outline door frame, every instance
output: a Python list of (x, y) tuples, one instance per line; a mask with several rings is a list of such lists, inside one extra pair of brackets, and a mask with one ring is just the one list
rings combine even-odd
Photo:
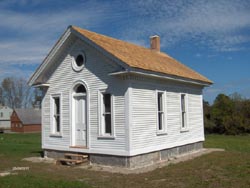
[(69, 96), (70, 100), (69, 99), (69, 104), (70, 124), (70, 147), (75, 147), (75, 138), (76, 140), (75, 133), (75, 125), (74, 118), (75, 118), (73, 113), (75, 110), (76, 109), (72, 109), (75, 107), (73, 103), (75, 102), (74, 95), (75, 91), (74, 90), (76, 86), (80, 84), (84, 86), (86, 90), (86, 148), (83, 149), (89, 149), (90, 144), (90, 140), (89, 135), (90, 135), (89, 124), (89, 90), (87, 85), (85, 81), (81, 80), (77, 80), (79, 81), (74, 82), (71, 88)]

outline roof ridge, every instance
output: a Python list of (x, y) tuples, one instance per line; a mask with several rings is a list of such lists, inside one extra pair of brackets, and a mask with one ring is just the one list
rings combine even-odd
[[(132, 45), (138, 47), (138, 48), (142, 48), (146, 50), (151, 51), (155, 53), (158, 53), (157, 51), (152, 50), (149, 48), (142, 46), (141, 46), (137, 44), (132, 43), (124, 40), (119, 39), (106, 35), (102, 34), (92, 31), (90, 31), (86, 29), (81, 28), (77, 26), (70, 26), (77, 31), (78, 30), (82, 30), (86, 32), (92, 33), (103, 37), (118, 41), (123, 43), (127, 43), (128, 45)], [(168, 56), (166, 53), (162, 52), (159, 52), (162, 53), (163, 53), (167, 55)]]
[(77, 26), (71, 26), (73, 29), (78, 28), (76, 29), (82, 30), (86, 32), (92, 33), (103, 37), (118, 41), (123, 43), (127, 43), (128, 45), (132, 45), (143, 49), (153, 53), (159, 53), (157, 54), (162, 55), (167, 56), (167, 57), (172, 59), (182, 64), (182, 63), (172, 57), (166, 53), (162, 51), (159, 52), (143, 46), (141, 46), (137, 44), (132, 43), (124, 40), (119, 39), (109, 36), (102, 34), (92, 31), (90, 31), (86, 29), (81, 28)]

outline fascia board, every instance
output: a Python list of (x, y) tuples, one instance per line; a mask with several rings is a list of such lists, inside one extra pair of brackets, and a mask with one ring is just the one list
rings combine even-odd
[(60, 48), (68, 38), (69, 37), (71, 33), (70, 31), (70, 27), (68, 27), (68, 28), (59, 39), (50, 51), (43, 61), (33, 74), (28, 81), (28, 85), (32, 86), (35, 82), (36, 80), (45, 69), (51, 60), (53, 58)]

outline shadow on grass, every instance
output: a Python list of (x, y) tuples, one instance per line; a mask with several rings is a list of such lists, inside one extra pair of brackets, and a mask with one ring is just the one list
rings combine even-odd
[(30, 153), (34, 154), (38, 154), (40, 157), (44, 157), (44, 152), (40, 150), (38, 151), (31, 151)]

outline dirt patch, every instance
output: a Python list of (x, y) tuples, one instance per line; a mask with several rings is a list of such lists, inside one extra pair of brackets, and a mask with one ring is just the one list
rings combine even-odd
[[(76, 166), (72, 168), (77, 168), (94, 171), (101, 171), (113, 173), (128, 174), (137, 174), (149, 172), (154, 170), (158, 168), (162, 168), (170, 164), (175, 164), (181, 162), (187, 161), (206, 154), (217, 151), (224, 151), (224, 149), (207, 148), (203, 148), (203, 149), (189, 153), (188, 153), (171, 158), (167, 160), (157, 162), (157, 163), (139, 168), (134, 168), (134, 169), (122, 167), (108, 166), (107, 166), (92, 164), (85, 163), (79, 166)], [(22, 160), (37, 163), (43, 163), (56, 164), (56, 160), (51, 158), (33, 157), (28, 157), (30, 158), (25, 158)]]
[(4, 171), (5, 172), (0, 172), (0, 177), (2, 177), (10, 175), (17, 175), (19, 174), (15, 171), (24, 171), (29, 170), (29, 167), (12, 167), (12, 170)]
[(56, 162), (56, 160), (51, 158), (49, 158), (43, 157), (45, 158), (39, 157), (31, 157), (22, 159), (23, 161), (27, 161), (35, 163), (46, 163), (55, 164)]
[(0, 175), (0, 177), (2, 177), (6, 176), (11, 175), (11, 172), (1, 172)]

